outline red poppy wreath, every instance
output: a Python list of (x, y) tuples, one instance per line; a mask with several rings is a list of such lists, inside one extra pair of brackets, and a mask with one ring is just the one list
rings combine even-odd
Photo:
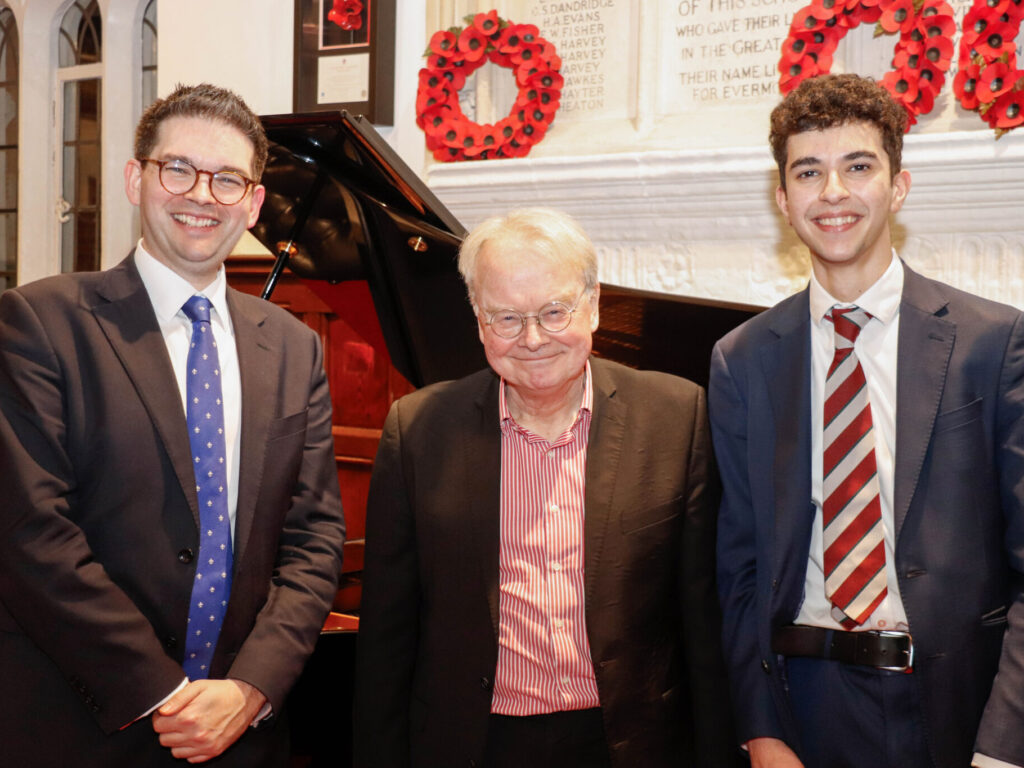
[[(466, 26), (439, 31), (432, 35), (426, 55), (429, 63), (420, 72), (416, 107), (417, 123), (426, 134), (426, 146), (439, 161), (477, 160), (501, 157), (523, 157), (543, 138), (559, 107), (563, 78), (559, 73), (562, 63), (553, 45), (541, 37), (535, 25), (511, 23), (499, 17), (496, 10), (465, 17)], [(510, 114), (495, 124), (478, 124), (468, 119), (460, 108), (458, 95), (467, 77), (488, 61), (513, 70), (519, 92)]]
[(965, 109), (978, 112), (995, 131), (998, 138), (1024, 123), (1024, 71), (1017, 68), (1015, 39), (1019, 32), (1024, 13), (1024, 2), (1020, 0), (977, 0), (963, 18), (958, 64), (958, 73), (954, 80), (954, 94)]
[(363, 25), (362, 13), (365, 8), (361, 0), (334, 0), (332, 8), (328, 13), (328, 19), (343, 29), (353, 31), (361, 29)]
[(892, 62), (893, 69), (883, 76), (881, 83), (908, 114), (907, 131), (918, 117), (931, 111), (950, 65), (953, 51), (953, 36), (956, 27), (952, 7), (944, 0), (814, 0), (794, 15), (779, 63), (781, 93), (786, 94), (806, 78), (829, 73), (838, 42), (853, 28), (863, 23), (876, 23), (875, 36), (899, 33)]

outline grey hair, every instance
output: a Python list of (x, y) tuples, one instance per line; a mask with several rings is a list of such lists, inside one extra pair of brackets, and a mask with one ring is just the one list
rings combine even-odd
[(491, 217), (477, 225), (462, 242), (459, 253), (458, 267), (467, 287), (470, 301), (475, 303), (474, 294), (477, 260), (485, 246), (500, 247), (521, 246), (553, 262), (566, 263), (578, 269), (586, 290), (592, 290), (598, 284), (598, 266), (596, 252), (593, 244), (577, 221), (567, 214), (553, 209), (537, 207), (512, 210), (504, 216)]

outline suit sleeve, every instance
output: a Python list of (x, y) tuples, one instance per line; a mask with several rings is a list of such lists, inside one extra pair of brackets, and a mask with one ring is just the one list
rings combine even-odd
[(732, 716), (721, 649), (721, 616), (715, 589), (715, 544), (717, 507), (720, 491), (711, 442), (704, 390), (699, 389), (692, 426), (693, 444), (687, 469), (687, 487), (680, 590), (683, 602), (684, 641), (688, 663), (698, 760), (700, 766), (719, 768), (742, 764), (732, 725)]
[(718, 585), (723, 615), (723, 643), (730, 680), (739, 742), (744, 743), (755, 737), (784, 738), (758, 641), (759, 623), (757, 592), (757, 525), (751, 495), (748, 462), (748, 425), (751, 418), (741, 384), (735, 379), (719, 341), (713, 352), (709, 386), (709, 410), (715, 451), (723, 488), (718, 520), (717, 543), (717, 560)]
[[(319, 337), (302, 327), (303, 336), (313, 346), (306, 427), (299, 472), (291, 491), (291, 498), (278, 539), (276, 560), (266, 601), (225, 676), (251, 683), (266, 695), (275, 712), (281, 712), (288, 693), (312, 652), (336, 592), (341, 566), (345, 527), (340, 499), (332, 429), (331, 402)], [(293, 339), (288, 343), (302, 343), (303, 339)]]
[(393, 405), (386, 421), (374, 465), (367, 508), (364, 578), (357, 660), (355, 704), (355, 743), (356, 765), (362, 767), (401, 768), (410, 764), (410, 701), (418, 641), (419, 571), (414, 515), (402, 461), (401, 406), (401, 400)]
[(1001, 501), (1006, 524), (1005, 548), (1011, 570), (1011, 591), (1008, 597), (1007, 625), (997, 675), (983, 715), (976, 743), (976, 752), (1015, 765), (1024, 765), (1024, 668), (1024, 315), (1019, 315), (1010, 334), (1002, 368), (996, 418), (996, 460), (1000, 481)]
[(149, 622), (94, 557), (83, 531), (75, 523), (76, 476), (74, 467), (66, 449), (65, 408), (65, 378), (39, 315), (16, 290), (0, 294), (0, 467), (4, 467), (4, 489), (0, 509), (0, 631), (24, 633), (57, 667), (108, 734), (127, 724), (175, 689), (184, 677), (183, 669), (168, 657)]

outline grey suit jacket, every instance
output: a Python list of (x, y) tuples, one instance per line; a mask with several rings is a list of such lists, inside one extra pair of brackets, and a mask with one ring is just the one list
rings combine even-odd
[[(714, 511), (717, 495), (702, 388), (667, 374), (634, 371), (606, 361), (592, 360), (594, 402), (587, 457), (584, 539), (586, 624), (613, 766), (728, 766), (736, 760), (717, 634), (719, 622), (713, 583)], [(357, 765), (389, 767), (481, 764), (498, 653), (500, 436), (497, 377), (487, 369), (461, 380), (428, 387), (398, 401), (388, 416), (375, 465), (368, 506), (364, 584), (357, 670), (356, 718)]]
[[(4, 469), (3, 498), (0, 502), (0, 658), (4, 695), (0, 697), (0, 741), (11, 764), (125, 766), (177, 764), (159, 744), (148, 720), (118, 730), (166, 696), (184, 677), (181, 665), (195, 556), (198, 552), (198, 509), (187, 431), (179, 391), (149, 298), (130, 257), (110, 271), (59, 276), (7, 291), (0, 298), (0, 464)], [(311, 650), (335, 590), (344, 533), (331, 434), (330, 403), (319, 341), (314, 333), (278, 307), (228, 289), (228, 301), (235, 330), (243, 396), (241, 454), (232, 592), (210, 676), (240, 678), (263, 690), (277, 713)], [(253, 766), (282, 747), (283, 728), (270, 727), (267, 734), (247, 734), (218, 763)]]
[[(906, 267), (898, 345), (894, 511), (898, 580), (916, 650), (914, 680), (920, 687), (926, 717), (925, 732), (936, 767), (968, 765), (974, 743), (986, 755), (1024, 765), (1024, 593), (1021, 582), (1024, 571), (1024, 322), (1020, 312), (922, 277)], [(718, 564), (726, 653), (737, 708), (740, 739), (771, 735), (797, 745), (784, 685), (784, 661), (771, 653), (770, 636), (774, 627), (792, 622), (802, 601), (814, 511), (811, 501), (810, 342), (808, 295), (806, 290), (744, 324), (719, 342), (713, 355), (709, 399), (714, 441), (724, 488), (719, 523)]]

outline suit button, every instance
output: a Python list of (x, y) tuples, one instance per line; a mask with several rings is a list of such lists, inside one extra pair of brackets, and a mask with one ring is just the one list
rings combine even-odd
[(169, 649), (174, 649), (177, 647), (178, 641), (175, 635), (170, 635), (165, 638), (164, 643), (165, 647)]
[(185, 564), (191, 563), (194, 557), (194, 554), (192, 550), (188, 548), (180, 550), (177, 554), (177, 558), (180, 563)]
[(761, 664), (762, 668), (765, 673), (771, 675), (771, 668), (767, 660), (762, 659)]
[(492, 684), (488, 677), (480, 677), (480, 685), (483, 690), (487, 691), (491, 690)]

